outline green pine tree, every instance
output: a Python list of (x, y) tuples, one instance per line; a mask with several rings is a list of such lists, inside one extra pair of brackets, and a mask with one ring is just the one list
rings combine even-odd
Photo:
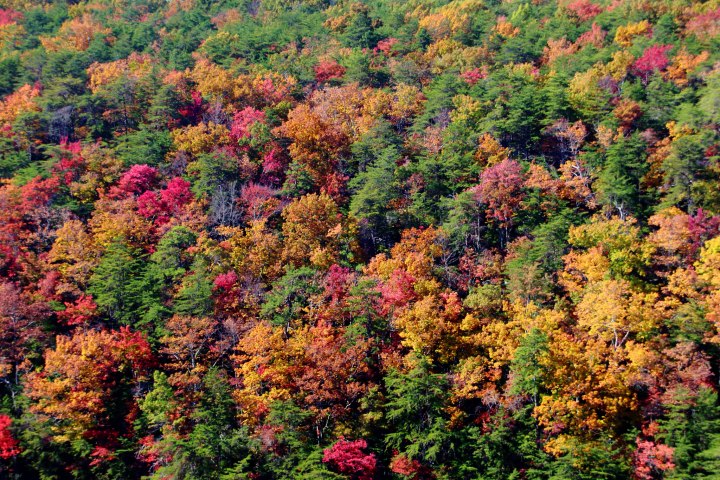
[(108, 316), (110, 320), (123, 325), (133, 325), (142, 317), (142, 310), (143, 284), (142, 280), (145, 270), (145, 262), (141, 251), (128, 245), (124, 239), (116, 239), (107, 249), (103, 255), (90, 280), (88, 290), (92, 295), (101, 312)]

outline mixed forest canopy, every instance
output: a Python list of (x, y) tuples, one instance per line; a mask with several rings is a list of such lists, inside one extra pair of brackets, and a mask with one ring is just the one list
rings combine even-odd
[(208, 479), (719, 480), (720, 473), (720, 0), (144, 0), (47, 1), (0, 0), (0, 477), (10, 479)]

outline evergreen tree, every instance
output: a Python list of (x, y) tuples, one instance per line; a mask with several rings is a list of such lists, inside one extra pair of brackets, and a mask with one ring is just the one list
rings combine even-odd
[(126, 166), (141, 164), (147, 164), (153, 166), (160, 165), (164, 160), (167, 153), (172, 145), (172, 141), (169, 133), (165, 130), (153, 130), (147, 125), (143, 125), (137, 130), (133, 131), (122, 137), (116, 148), (119, 157)]
[(539, 402), (541, 387), (543, 383), (544, 372), (541, 360), (548, 352), (548, 339), (546, 334), (539, 329), (535, 328), (522, 337), (511, 364), (511, 370), (514, 375), (513, 381), (510, 391), (511, 394), (520, 395), (529, 395), (532, 399), (534, 405), (537, 406)]
[(198, 256), (193, 262), (189, 274), (185, 276), (178, 291), (173, 300), (173, 312), (182, 315), (198, 317), (203, 317), (208, 316), (213, 312), (212, 285), (210, 266), (205, 258)]
[(708, 160), (705, 156), (711, 140), (710, 134), (703, 135), (689, 135), (680, 137), (673, 142), (671, 152), (662, 165), (665, 183), (667, 187), (665, 197), (661, 205), (663, 207), (675, 205), (691, 213), (695, 213), (698, 208), (714, 211), (719, 205), (720, 195), (716, 192), (717, 177), (708, 167)]
[(675, 465), (675, 469), (669, 477), (675, 479), (706, 479), (717, 478), (720, 459), (718, 452), (718, 442), (720, 442), (720, 406), (718, 406), (718, 394), (709, 388), (701, 387), (696, 394), (683, 388), (678, 389), (675, 393), (671, 403), (667, 406), (668, 411), (664, 419), (660, 422), (661, 438), (666, 444), (674, 448), (673, 461)]
[(103, 255), (90, 280), (88, 289), (99, 308), (111, 321), (125, 325), (135, 324), (142, 316), (143, 277), (145, 269), (143, 254), (137, 249), (132, 247), (123, 239), (116, 239), (107, 249)]
[(613, 207), (622, 217), (631, 213), (638, 214), (643, 213), (643, 195), (640, 185), (641, 180), (647, 169), (645, 143), (637, 133), (627, 138), (623, 137), (608, 148), (604, 165), (599, 177), (598, 185), (605, 203)]
[(388, 447), (395, 450), (432, 468), (441, 464), (446, 459), (451, 447), (451, 433), (448, 429), (446, 415), (444, 409), (447, 398), (447, 380), (444, 375), (431, 373), (429, 360), (423, 356), (414, 360), (415, 366), (405, 374), (392, 370), (385, 379), (385, 386), (387, 390), (386, 416), (390, 433), (386, 434), (386, 443)]
[(366, 8), (361, 7), (352, 17), (349, 23), (345, 29), (344, 36), (345, 44), (350, 47), (365, 48), (371, 48), (375, 46), (379, 38), (373, 26), (373, 22)]
[(158, 243), (156, 251), (150, 255), (142, 282), (142, 318), (140, 323), (154, 336), (163, 323), (172, 313), (170, 302), (183, 277), (192, 266), (192, 259), (186, 250), (196, 242), (196, 234), (186, 227), (182, 226), (176, 226), (169, 230)]
[(316, 271), (308, 267), (302, 267), (295, 269), (289, 269), (285, 275), (273, 283), (271, 291), (267, 295), (260, 311), (262, 315), (270, 320), (273, 325), (282, 326), (287, 333), (298, 319), (302, 311), (309, 305), (310, 297), (322, 291), (318, 281), (318, 276)]
[(395, 174), (398, 151), (393, 147), (389, 147), (381, 152), (380, 154), (365, 171), (356, 176), (351, 183), (351, 188), (355, 187), (356, 191), (350, 200), (350, 212), (361, 221), (362, 234), (366, 237), (368, 245), (374, 250), (389, 246), (395, 238), (394, 232), (396, 232), (399, 221), (397, 213), (392, 207), (391, 202), (399, 196), (399, 190), (396, 185)]
[(213, 152), (198, 155), (197, 159), (188, 166), (188, 172), (191, 176), (193, 193), (200, 198), (203, 195), (210, 195), (218, 189), (228, 191), (228, 185), (237, 178), (239, 174), (238, 163), (236, 159), (222, 152)]

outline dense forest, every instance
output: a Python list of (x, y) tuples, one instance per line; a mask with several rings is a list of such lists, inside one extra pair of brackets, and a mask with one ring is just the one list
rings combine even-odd
[(485, 480), (720, 479), (720, 0), (118, 0), (56, 1), (0, 0), (0, 477), (4, 479), (220, 479), (481, 479)]

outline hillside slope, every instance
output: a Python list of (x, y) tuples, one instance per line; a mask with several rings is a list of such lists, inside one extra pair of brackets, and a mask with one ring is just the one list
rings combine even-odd
[(484, 479), (489, 480), (720, 479), (720, 2), (685, 0), (409, 0), (334, 1), (326, 0), (101, 0), (82, 2), (3, 0), (0, 7), (0, 477), (12, 479)]

